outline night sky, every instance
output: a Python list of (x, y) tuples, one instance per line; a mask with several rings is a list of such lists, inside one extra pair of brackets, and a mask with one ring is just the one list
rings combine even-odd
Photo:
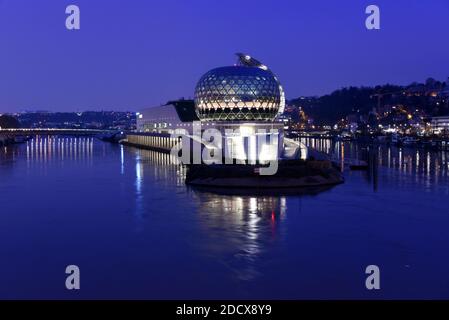
[[(132, 110), (161, 104), (171, 99), (192, 97), (195, 85), (202, 74), (212, 68), (236, 63), (235, 52), (249, 53), (270, 67), (278, 76), (285, 88), (287, 98), (328, 93), (348, 85), (408, 84), (414, 81), (424, 81), (428, 76), (445, 81), (449, 75), (449, 0), (339, 1), (225, 0), (165, 0), (161, 1), (127, 0), (0, 0), (0, 113), (42, 109), (54, 111), (111, 110)], [(79, 5), (81, 12), (81, 31), (70, 31), (65, 28), (65, 7), (70, 4)], [(371, 4), (379, 5), (381, 12), (381, 30), (368, 31), (365, 27), (365, 7)]]

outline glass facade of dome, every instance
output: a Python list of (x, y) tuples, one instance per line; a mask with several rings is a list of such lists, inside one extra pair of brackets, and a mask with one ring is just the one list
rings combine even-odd
[(214, 69), (206, 73), (199, 81), (196, 87), (195, 94), (195, 99), (196, 113), (201, 120), (208, 121), (272, 121), (276, 116), (281, 106), (282, 94), (280, 84), (271, 72), (258, 67), (240, 66), (228, 66)]

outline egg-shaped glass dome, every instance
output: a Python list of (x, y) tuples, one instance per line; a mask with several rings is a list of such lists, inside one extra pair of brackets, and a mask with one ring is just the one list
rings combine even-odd
[(201, 77), (195, 89), (195, 102), (196, 112), (199, 118), (204, 121), (272, 121), (278, 113), (281, 103), (281, 95), (279, 82), (271, 72), (258, 67), (240, 66), (228, 66), (211, 70)]

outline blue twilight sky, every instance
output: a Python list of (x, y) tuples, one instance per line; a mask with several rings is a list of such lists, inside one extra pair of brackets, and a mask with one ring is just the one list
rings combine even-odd
[[(449, 75), (449, 0), (357, 0), (325, 1), (275, 0), (60, 0), (0, 0), (0, 112), (9, 112), (42, 109), (54, 111), (99, 110), (136, 110), (143, 107), (157, 105), (178, 97), (191, 97), (196, 83), (200, 76), (211, 68), (235, 63), (234, 52), (249, 53), (266, 64), (278, 75), (286, 90), (287, 98), (328, 93), (343, 86), (356, 85), (371, 85), (387, 83), (406, 84), (415, 81), (424, 81), (428, 76), (445, 81)], [(368, 31), (365, 27), (365, 7), (371, 4), (377, 4), (381, 10), (381, 31)], [(65, 7), (70, 4), (79, 5), (81, 13), (81, 31), (70, 31), (65, 28)]]

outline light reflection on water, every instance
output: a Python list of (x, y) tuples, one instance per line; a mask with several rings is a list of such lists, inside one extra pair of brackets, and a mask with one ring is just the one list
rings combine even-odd
[(276, 242), (278, 237), (282, 237), (283, 230), (281, 226), (286, 218), (286, 201), (285, 197), (220, 195), (201, 192), (196, 192), (196, 198), (199, 204), (198, 211), (200, 218), (201, 228), (210, 238), (204, 246), (209, 255), (221, 261), (234, 275), (238, 280), (253, 280), (259, 276), (258, 265), (263, 257), (263, 253)]
[[(389, 177), (401, 183), (407, 181), (411, 175), (414, 177), (414, 183), (421, 184), (428, 188), (437, 185), (440, 180), (447, 181), (449, 168), (449, 152), (445, 151), (434, 151), (422, 148), (400, 147), (385, 145), (370, 146), (362, 145), (352, 142), (331, 141), (331, 139), (309, 138), (301, 138), (300, 141), (307, 145), (319, 151), (330, 155), (332, 159), (337, 161), (344, 165), (345, 160), (352, 159), (371, 161), (378, 166), (388, 168)], [(404, 177), (403, 181), (400, 177)]]
[(88, 162), (92, 158), (93, 144), (93, 138), (58, 137), (50, 136), (42, 137), (37, 135), (36, 137), (26, 142), (26, 154), (27, 160), (30, 165), (42, 163), (46, 163), (48, 161), (57, 161), (66, 159), (72, 161), (84, 161)]
[[(447, 208), (445, 204), (448, 194), (448, 153), (382, 146), (371, 149), (352, 143), (333, 143), (329, 140), (310, 141), (318, 150), (329, 153), (334, 159), (371, 157), (379, 166), (367, 172), (352, 172), (345, 169), (346, 183), (324, 191), (314, 190), (291, 193), (278, 190), (233, 190), (229, 191), (191, 188), (184, 184), (185, 168), (173, 163), (170, 155), (109, 144), (90, 138), (58, 137), (37, 137), (24, 144), (0, 149), (0, 226), (5, 226), (0, 236), (0, 255), (10, 257), (9, 264), (2, 264), (0, 272), (9, 278), (0, 289), (0, 297), (69, 297), (53, 274), (46, 271), (56, 269), (68, 262), (78, 262), (94, 285), (84, 290), (80, 297), (115, 298), (350, 298), (370, 297), (363, 288), (364, 266), (374, 261), (386, 269), (390, 291), (381, 292), (379, 297), (449, 297), (445, 284), (449, 283), (445, 270), (449, 263), (445, 250), (449, 245)], [(29, 264), (44, 275), (38, 279), (27, 273)], [(407, 287), (412, 275), (416, 281), (413, 289)], [(94, 282), (114, 278), (118, 283)]]

